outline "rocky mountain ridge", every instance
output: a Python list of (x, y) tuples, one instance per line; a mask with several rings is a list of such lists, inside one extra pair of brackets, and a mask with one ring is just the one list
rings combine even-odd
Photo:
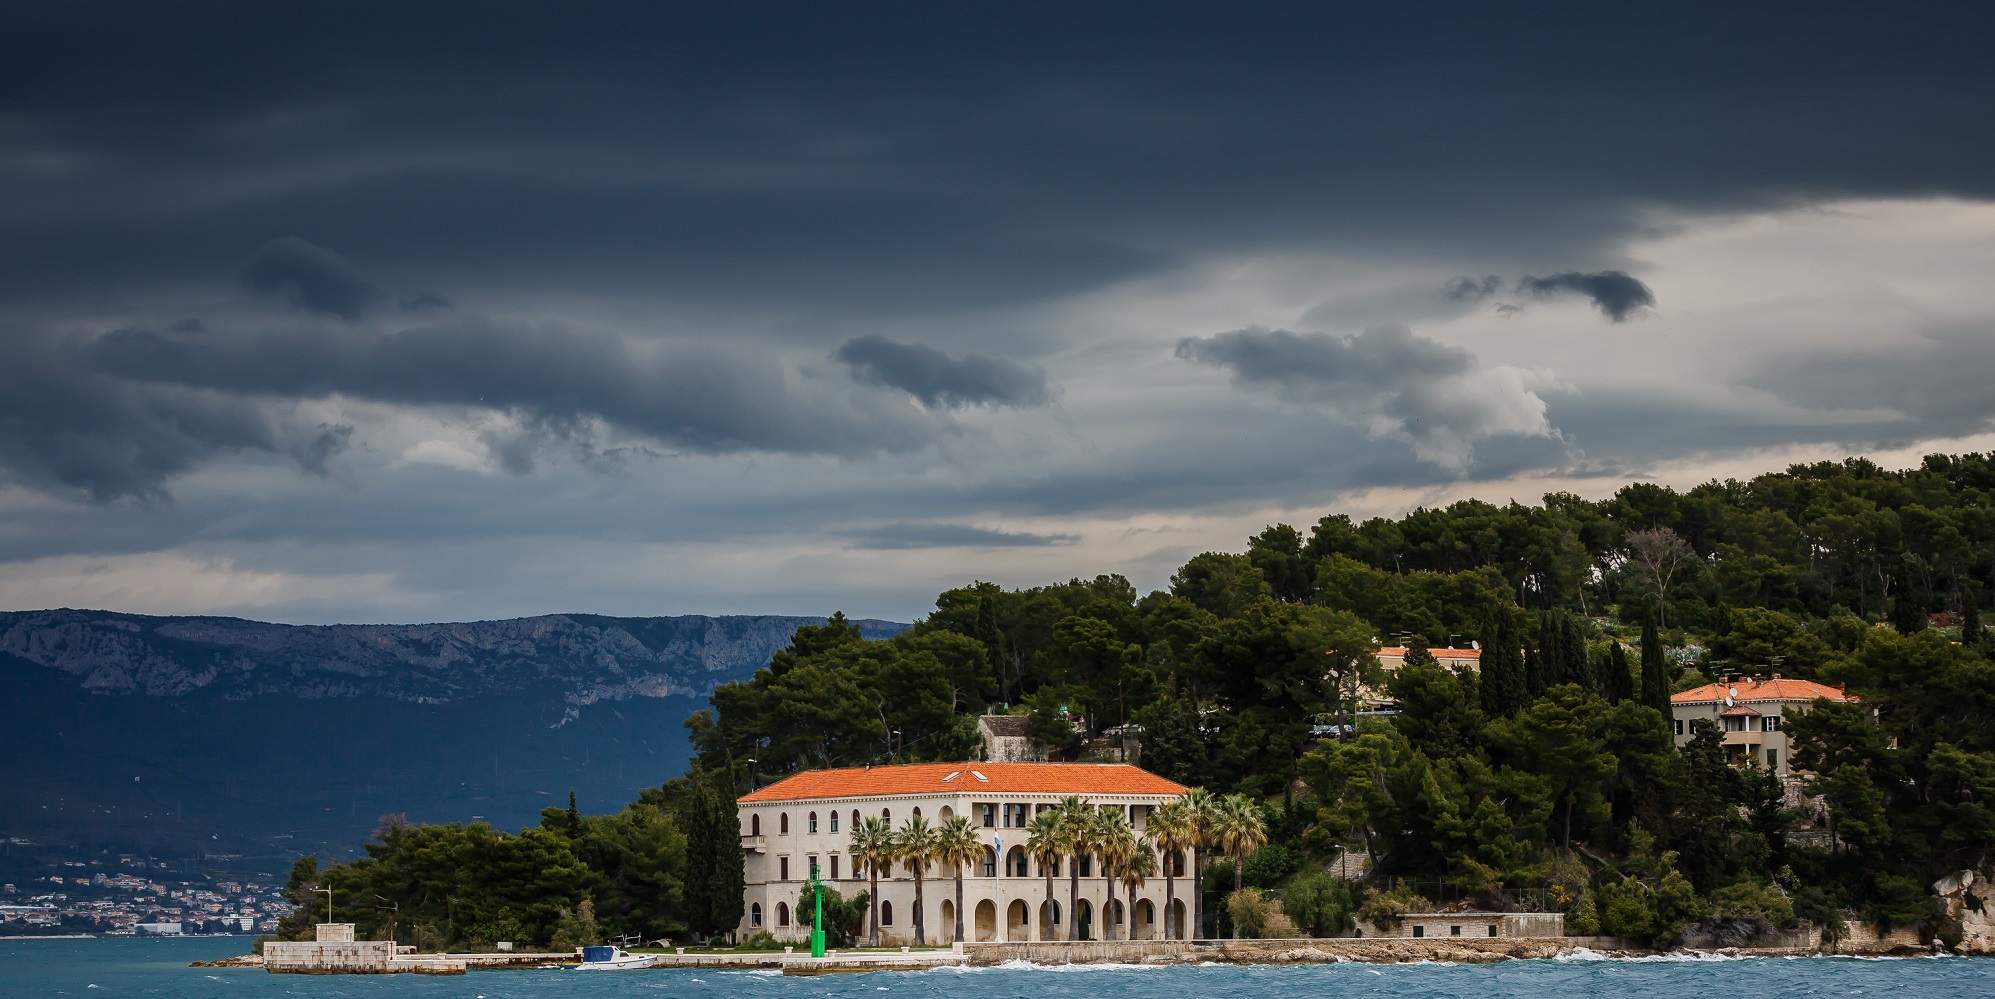
[[(376, 696), (417, 703), (445, 703), (485, 694), (556, 690), (571, 704), (677, 695), (704, 697), (719, 683), (745, 678), (783, 647), (797, 627), (825, 619), (799, 616), (690, 616), (630, 618), (569, 614), (474, 622), (407, 625), (282, 625), (229, 617), (136, 615), (104, 611), (64, 609), (0, 613), (0, 652), (68, 674), (92, 692), (163, 697), (218, 696), (233, 700), (273, 695), (307, 698)], [(889, 621), (856, 621), (868, 637), (884, 637), (906, 627)]]

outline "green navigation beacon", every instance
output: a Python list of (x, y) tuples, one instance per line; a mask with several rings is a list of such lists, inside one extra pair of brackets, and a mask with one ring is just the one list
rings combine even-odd
[(811, 936), (811, 957), (822, 958), (826, 955), (823, 907), (823, 885), (819, 877), (817, 861), (813, 859), (810, 865), (810, 873), (808, 885), (813, 897), (814, 911)]

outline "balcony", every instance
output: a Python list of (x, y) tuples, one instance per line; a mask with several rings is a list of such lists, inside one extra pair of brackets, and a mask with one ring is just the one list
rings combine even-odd
[(741, 838), (741, 846), (744, 851), (760, 854), (767, 854), (767, 835), (747, 835), (743, 834)]

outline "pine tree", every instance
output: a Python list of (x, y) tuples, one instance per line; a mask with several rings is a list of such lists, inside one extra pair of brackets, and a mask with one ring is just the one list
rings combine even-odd
[(1959, 638), (1962, 645), (1970, 649), (1980, 648), (1984, 634), (1984, 630), (1981, 620), (1976, 596), (1970, 588), (1963, 596), (1963, 609), (1959, 629)]
[(581, 832), (582, 824), (577, 804), (576, 791), (571, 787), (568, 797), (568, 804), (566, 812), (567, 833), (571, 838), (578, 837)]
[(1670, 718), (1670, 691), (1655, 611), (1652, 605), (1644, 609), (1641, 637), (1641, 701), (1661, 712), (1665, 720)]

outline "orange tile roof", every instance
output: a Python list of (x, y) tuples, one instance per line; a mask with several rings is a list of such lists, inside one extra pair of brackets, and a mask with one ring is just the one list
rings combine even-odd
[(1189, 788), (1127, 764), (1018, 763), (969, 763), (935, 763), (806, 771), (791, 776), (738, 799), (742, 802), (751, 802), (924, 794), (967, 793), (1063, 795), (1183, 795)]
[(1765, 681), (1744, 680), (1728, 683), (1711, 683), (1676, 694), (1671, 697), (1672, 704), (1723, 703), (1728, 695), (1738, 702), (1776, 700), (1811, 700), (1825, 698), (1834, 701), (1851, 701), (1857, 699), (1847, 695), (1843, 690), (1810, 681), (1787, 678), (1778, 678)]
[[(1480, 660), (1480, 649), (1431, 648), (1427, 650), (1438, 660), (1456, 659), (1461, 660)], [(1410, 649), (1406, 647), (1383, 647), (1378, 652), (1379, 657), (1404, 657)]]

